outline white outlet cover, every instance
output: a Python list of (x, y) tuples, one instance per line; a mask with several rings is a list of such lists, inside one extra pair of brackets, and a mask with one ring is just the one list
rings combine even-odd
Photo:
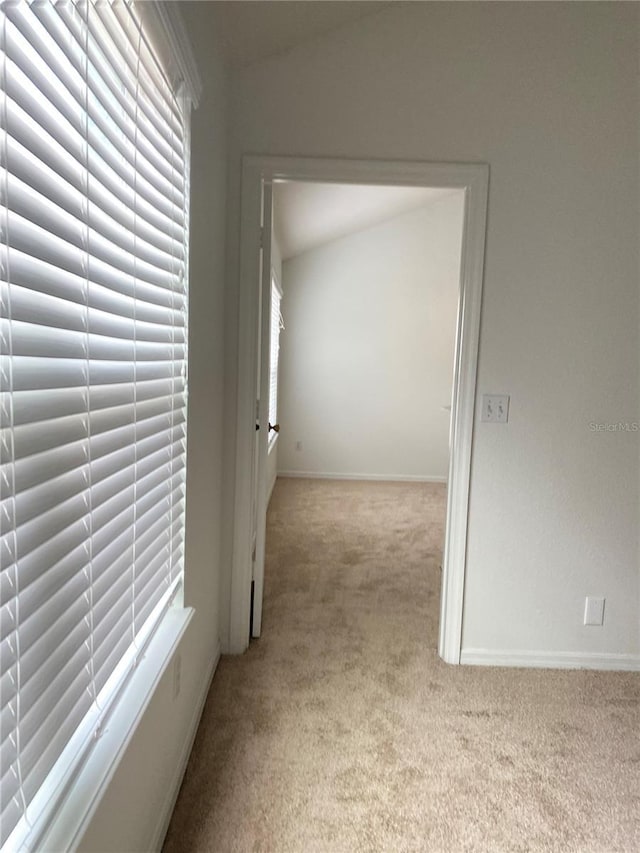
[(599, 597), (587, 596), (585, 600), (584, 623), (585, 626), (602, 626), (604, 619), (605, 597)]

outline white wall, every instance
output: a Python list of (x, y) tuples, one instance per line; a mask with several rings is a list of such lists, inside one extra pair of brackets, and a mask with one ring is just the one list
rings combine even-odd
[(80, 846), (81, 851), (148, 851), (163, 840), (157, 837), (176, 795), (183, 763), (219, 650), (219, 604), (221, 520), (223, 359), (226, 172), (226, 74), (220, 60), (212, 28), (190, 28), (204, 85), (201, 105), (192, 117), (192, 182), (190, 277), (190, 372), (189, 376), (186, 577), (185, 601), (197, 610), (181, 645), (181, 691), (177, 701), (173, 699), (171, 666), (159, 686)]
[[(491, 170), (478, 391), (511, 394), (509, 425), (476, 424), (474, 434), (463, 643), (465, 649), (539, 652), (552, 658), (560, 652), (621, 655), (639, 653), (638, 433), (593, 433), (589, 422), (638, 421), (638, 61), (640, 8), (635, 4), (577, 3), (390, 3), (381, 12), (242, 71), (233, 81), (230, 147), (229, 278), (231, 289), (237, 286), (241, 157), (243, 153), (486, 162)], [(236, 397), (237, 291), (228, 291), (228, 407)], [(603, 628), (582, 627), (583, 604), (586, 594), (607, 596), (607, 615)]]
[[(266, 482), (267, 504), (269, 500), (276, 482), (281, 441), (279, 434), (269, 447), (267, 459)], [(272, 230), (271, 253), (271, 266), (281, 287), (282, 287), (283, 270), (282, 259), (280, 248), (280, 243), (275, 228)], [(280, 414), (281, 408), (281, 399), (279, 392), (278, 408), (279, 420), (281, 420)]]
[(461, 191), (287, 260), (283, 269), (285, 329), (282, 336), (279, 472), (392, 479), (396, 478), (446, 480), (448, 470), (450, 405), (452, 387), (464, 196)]

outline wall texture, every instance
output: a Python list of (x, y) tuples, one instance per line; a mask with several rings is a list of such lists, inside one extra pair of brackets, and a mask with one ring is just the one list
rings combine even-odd
[[(561, 652), (600, 656), (639, 654), (638, 432), (593, 432), (589, 423), (638, 422), (638, 62), (640, 9), (634, 4), (574, 3), (480, 3), (392, 3), (381, 12), (249, 68), (234, 78), (232, 90), (229, 199), (228, 406), (235, 396), (238, 228), (241, 157), (243, 153), (486, 162), (491, 170), (478, 392), (511, 394), (510, 423), (504, 426), (476, 423), (474, 431), (463, 644), (465, 650), (546, 655), (553, 662)], [(582, 626), (584, 597), (589, 594), (607, 596), (606, 624), (600, 628)]]
[(213, 28), (190, 28), (204, 87), (201, 104), (192, 117), (192, 175), (189, 338), (190, 356), (188, 420), (187, 514), (185, 602), (197, 610), (181, 645), (181, 689), (177, 700), (173, 698), (171, 665), (163, 678), (86, 833), (80, 849), (84, 851), (144, 851), (158, 848), (164, 819), (168, 817), (181, 780), (181, 770), (219, 652), (219, 602), (222, 487), (222, 433), (226, 162), (226, 110), (227, 78), (217, 50)]
[(464, 198), (459, 192), (285, 261), (283, 276), (286, 300), (283, 306), (286, 327), (282, 335), (281, 370), (281, 433), (278, 471), (285, 473), (446, 480), (448, 469), (450, 404), (452, 387)]

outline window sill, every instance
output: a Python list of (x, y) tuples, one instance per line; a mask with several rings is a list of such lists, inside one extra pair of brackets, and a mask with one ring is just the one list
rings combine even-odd
[(69, 789), (35, 843), (30, 838), (29, 849), (60, 850), (73, 850), (77, 848), (157, 688), (194, 614), (194, 608), (170, 607), (149, 642), (133, 674), (116, 702), (104, 728), (77, 773)]

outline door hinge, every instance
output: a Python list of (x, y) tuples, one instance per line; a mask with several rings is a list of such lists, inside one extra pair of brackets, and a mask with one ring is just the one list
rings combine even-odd
[(264, 250), (265, 240), (265, 230), (264, 226), (261, 226), (260, 231), (260, 248)]

